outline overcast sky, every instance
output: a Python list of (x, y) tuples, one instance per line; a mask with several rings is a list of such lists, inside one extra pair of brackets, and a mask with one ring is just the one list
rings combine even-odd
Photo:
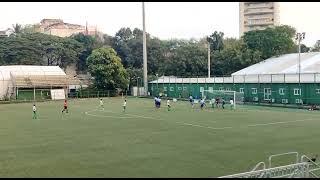
[[(121, 27), (139, 28), (142, 29), (142, 2), (76, 2), (45, 2), (41, 3), (37, 2), (0, 2), (0, 30), (10, 27), (15, 23), (28, 24), (39, 23), (42, 18), (59, 18), (69, 23), (75, 23), (85, 25), (86, 21), (91, 25), (97, 25), (98, 29), (110, 35), (114, 35)], [(239, 37), (239, 2), (145, 2), (146, 14), (146, 26), (147, 32), (161, 39), (182, 38), (200, 38), (215, 31), (223, 31), (226, 37)], [(294, 27), (299, 31), (306, 32), (306, 39), (302, 42), (311, 47), (317, 40), (320, 40), (320, 26), (317, 13), (320, 9), (320, 2), (280, 2), (280, 23), (290, 25)]]

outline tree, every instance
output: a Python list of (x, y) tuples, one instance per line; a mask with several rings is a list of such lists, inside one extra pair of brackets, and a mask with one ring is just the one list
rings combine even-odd
[(83, 50), (83, 48), (82, 44), (70, 38), (63, 38), (40, 33), (33, 33), (31, 34), (21, 34), (21, 37), (37, 44), (37, 48), (42, 51), (41, 52), (43, 59), (46, 63), (46, 65), (60, 66), (61, 68), (65, 68), (72, 63), (76, 63), (78, 61), (80, 54)]
[(219, 32), (215, 31), (213, 34), (208, 37), (208, 40), (210, 44), (210, 47), (211, 51), (220, 51), (222, 50), (224, 45), (223, 44), (223, 38), (224, 34), (223, 32)]
[(263, 30), (258, 30), (246, 32), (242, 37), (246, 47), (249, 49), (260, 51), (262, 55), (262, 59), (266, 59), (271, 57), (273, 56), (277, 56), (283, 54), (290, 53), (290, 52), (294, 46), (294, 43), (293, 38), (295, 34), (295, 29), (291, 27), (286, 25), (281, 25), (283, 26), (269, 27)]
[(320, 52), (320, 40), (318, 40), (318, 42), (317, 40), (315, 44), (311, 50), (313, 52)]
[(22, 33), (23, 28), (21, 24), (15, 23), (17, 24), (12, 24), (12, 29), (11, 29), (14, 35), (16, 35)]
[(8, 37), (6, 38), (0, 39), (0, 61), (1, 65), (15, 65), (19, 64), (30, 65), (44, 65), (42, 58), (42, 53), (39, 46), (36, 42), (27, 40), (27, 39), (20, 37)]
[(88, 69), (91, 74), (94, 78), (94, 84), (97, 89), (104, 89), (113, 90), (117, 88), (121, 88), (123, 89), (127, 88), (128, 82), (128, 75), (126, 71), (121, 63), (121, 59), (116, 54), (115, 50), (110, 47), (104, 47), (93, 50), (92, 54), (87, 58)]
[(302, 53), (310, 52), (310, 50), (311, 48), (306, 46), (305, 44), (301, 44), (300, 47), (301, 54)]
[(72, 38), (73, 39), (82, 44), (84, 48), (84, 50), (80, 53), (79, 60), (77, 63), (77, 70), (81, 72), (86, 72), (87, 68), (86, 61), (88, 57), (92, 52), (92, 50), (98, 48), (102, 47), (102, 45), (96, 38), (91, 36), (85, 35), (82, 33), (78, 33), (80, 34), (73, 35)]

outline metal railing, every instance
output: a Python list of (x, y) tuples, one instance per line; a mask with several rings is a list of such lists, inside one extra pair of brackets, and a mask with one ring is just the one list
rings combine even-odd
[[(313, 162), (310, 158), (305, 155), (302, 155), (299, 160), (299, 153), (297, 152), (287, 152), (289, 153), (284, 153), (272, 155), (268, 158), (269, 163), (269, 167), (267, 168), (265, 167), (265, 163), (263, 162), (259, 162), (251, 171), (247, 172), (230, 175), (218, 177), (221, 178), (282, 178), (286, 177), (290, 178), (294, 177), (307, 178), (312, 176), (317, 178), (320, 176), (315, 173), (315, 171), (320, 171), (320, 165), (315, 162)], [(294, 163), (287, 165), (275, 167), (271, 167), (272, 163), (271, 164), (272, 158), (281, 156), (286, 155), (290, 155), (294, 154), (296, 158), (296, 159), (295, 163)], [(263, 165), (263, 169), (259, 170), (256, 169), (261, 166), (262, 165)]]

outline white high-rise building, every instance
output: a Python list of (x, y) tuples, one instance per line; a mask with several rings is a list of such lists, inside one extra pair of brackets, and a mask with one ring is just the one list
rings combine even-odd
[(278, 25), (280, 24), (279, 9), (279, 2), (240, 2), (239, 11), (239, 22), (240, 38), (246, 31), (266, 29), (264, 28), (268, 27)]

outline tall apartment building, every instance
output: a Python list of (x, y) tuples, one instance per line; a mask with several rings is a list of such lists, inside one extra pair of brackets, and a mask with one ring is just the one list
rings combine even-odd
[(239, 19), (240, 19), (239, 23), (240, 37), (246, 32), (248, 31), (255, 30), (261, 30), (266, 28), (267, 27), (278, 25), (280, 24), (279, 9), (279, 2), (240, 2), (239, 9)]

